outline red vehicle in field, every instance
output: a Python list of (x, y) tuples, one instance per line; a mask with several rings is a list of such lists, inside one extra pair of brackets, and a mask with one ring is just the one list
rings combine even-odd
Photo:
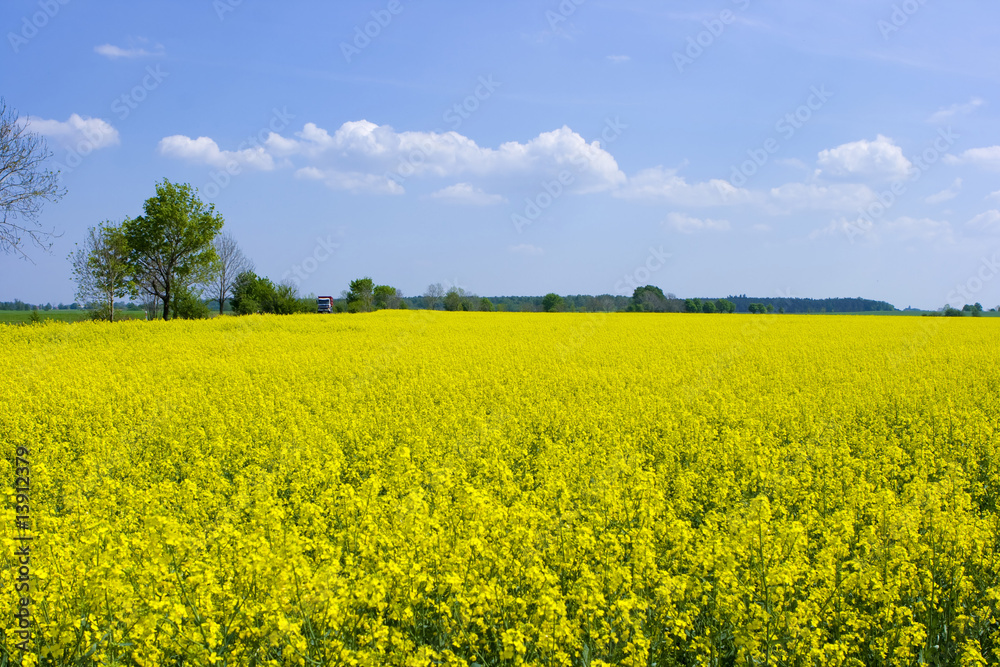
[(318, 306), (318, 313), (334, 313), (333, 304), (333, 296), (320, 296), (317, 298)]

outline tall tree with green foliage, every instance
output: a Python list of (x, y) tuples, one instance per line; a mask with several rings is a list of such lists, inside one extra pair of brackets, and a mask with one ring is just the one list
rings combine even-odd
[(560, 295), (553, 293), (548, 293), (543, 297), (542, 304), (543, 310), (546, 312), (558, 312), (564, 309), (565, 304), (563, 299)]
[(129, 257), (129, 250), (120, 226), (105, 221), (96, 226), (89, 228), (82, 245), (78, 244), (75, 252), (70, 255), (73, 276), (77, 284), (76, 296), (82, 303), (95, 302), (100, 303), (101, 307), (96, 316), (100, 319), (114, 321), (114, 302), (116, 298), (122, 298), (131, 292)]
[(170, 320), (171, 296), (175, 283), (190, 284), (190, 278), (210, 268), (218, 259), (212, 242), (224, 224), (222, 216), (216, 213), (213, 205), (205, 205), (198, 197), (195, 190), (188, 184), (176, 184), (164, 179), (156, 188), (156, 195), (145, 201), (144, 215), (124, 221), (123, 232), (130, 251), (130, 261), (133, 277), (163, 302), (163, 320)]
[(374, 292), (375, 286), (373, 280), (369, 277), (364, 277), (350, 282), (349, 289), (345, 296), (349, 312), (371, 312), (374, 308)]
[(401, 308), (403, 296), (399, 289), (386, 285), (379, 285), (374, 287), (373, 296), (373, 301), (375, 309), (397, 309)]

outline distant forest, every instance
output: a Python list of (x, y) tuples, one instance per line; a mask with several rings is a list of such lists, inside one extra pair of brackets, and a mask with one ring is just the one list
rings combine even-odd
[[(838, 298), (820, 299), (798, 298), (753, 298), (743, 295), (725, 297), (726, 301), (734, 303), (736, 313), (751, 313), (751, 304), (771, 305), (774, 311), (792, 314), (823, 313), (837, 312), (842, 313), (893, 311), (897, 309), (889, 302), (858, 298)], [(602, 295), (598, 296), (580, 295), (562, 296), (562, 312), (601, 312), (634, 310), (635, 298), (628, 296)], [(544, 296), (496, 296), (488, 297), (495, 310), (517, 312), (542, 312), (546, 310)], [(688, 312), (690, 299), (681, 299), (668, 294), (662, 305), (661, 312)], [(428, 308), (427, 297), (403, 297), (409, 308)], [(698, 299), (703, 302), (716, 299)], [(438, 303), (436, 307), (440, 309), (442, 305)]]
[[(790, 314), (876, 312), (897, 310), (891, 303), (860, 298), (832, 298), (826, 299), (749, 297), (745, 295), (735, 296), (730, 295), (723, 299), (734, 304), (736, 313), (750, 313), (753, 305), (771, 306), (774, 313), (782, 312)], [(636, 297), (608, 295), (571, 295), (561, 297), (559, 310), (565, 312), (602, 312), (635, 310)], [(544, 296), (497, 296), (488, 298), (495, 311), (522, 312), (543, 312), (549, 309)], [(0, 301), (0, 310), (70, 310), (83, 309), (87, 306), (76, 303), (70, 304), (32, 304), (16, 300), (12, 302)], [(669, 294), (653, 310), (661, 312), (690, 312), (692, 299), (681, 299)], [(401, 298), (407, 307), (413, 309), (447, 309), (441, 299), (430, 300), (425, 296)], [(141, 309), (141, 305), (116, 301), (116, 309)], [(212, 300), (207, 302), (210, 308), (217, 308), (217, 301)], [(698, 302), (717, 301), (714, 299), (697, 299)], [(478, 296), (474, 297), (474, 304), (478, 306)], [(342, 299), (337, 299), (338, 305), (343, 306)], [(462, 294), (468, 300), (472, 296)]]

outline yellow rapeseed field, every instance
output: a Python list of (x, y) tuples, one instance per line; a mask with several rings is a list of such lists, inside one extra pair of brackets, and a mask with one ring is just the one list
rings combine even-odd
[(399, 311), (366, 315), (221, 318), (210, 321), (55, 324), (0, 328), (0, 475), (7, 499), (0, 516), (3, 655), (18, 662), (15, 469), (18, 447), (30, 458), (32, 632), (25, 665), (835, 665), (988, 664), (1000, 661), (1000, 491), (1000, 325), (988, 319), (801, 316), (441, 313)]

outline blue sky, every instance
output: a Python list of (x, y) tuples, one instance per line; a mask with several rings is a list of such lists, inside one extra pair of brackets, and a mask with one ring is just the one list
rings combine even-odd
[(32, 263), (0, 255), (0, 300), (71, 302), (75, 295), (67, 256), (90, 225), (137, 215), (161, 178), (190, 183), (214, 204), (262, 275), (298, 283), (301, 293), (339, 294), (351, 279), (366, 275), (415, 296), (437, 282), (485, 295), (630, 293), (634, 284), (654, 284), (682, 296), (861, 296), (921, 307), (1000, 302), (1000, 96), (1000, 8), (992, 3), (932, 0), (803, 2), (752, 0), (669, 2), (576, 0), (487, 3), (380, 0), (369, 2), (157, 1), (7, 0), (0, 9), (0, 94), (48, 141), (68, 195), (44, 208), (40, 223), (61, 233), (50, 255), (30, 248)]

